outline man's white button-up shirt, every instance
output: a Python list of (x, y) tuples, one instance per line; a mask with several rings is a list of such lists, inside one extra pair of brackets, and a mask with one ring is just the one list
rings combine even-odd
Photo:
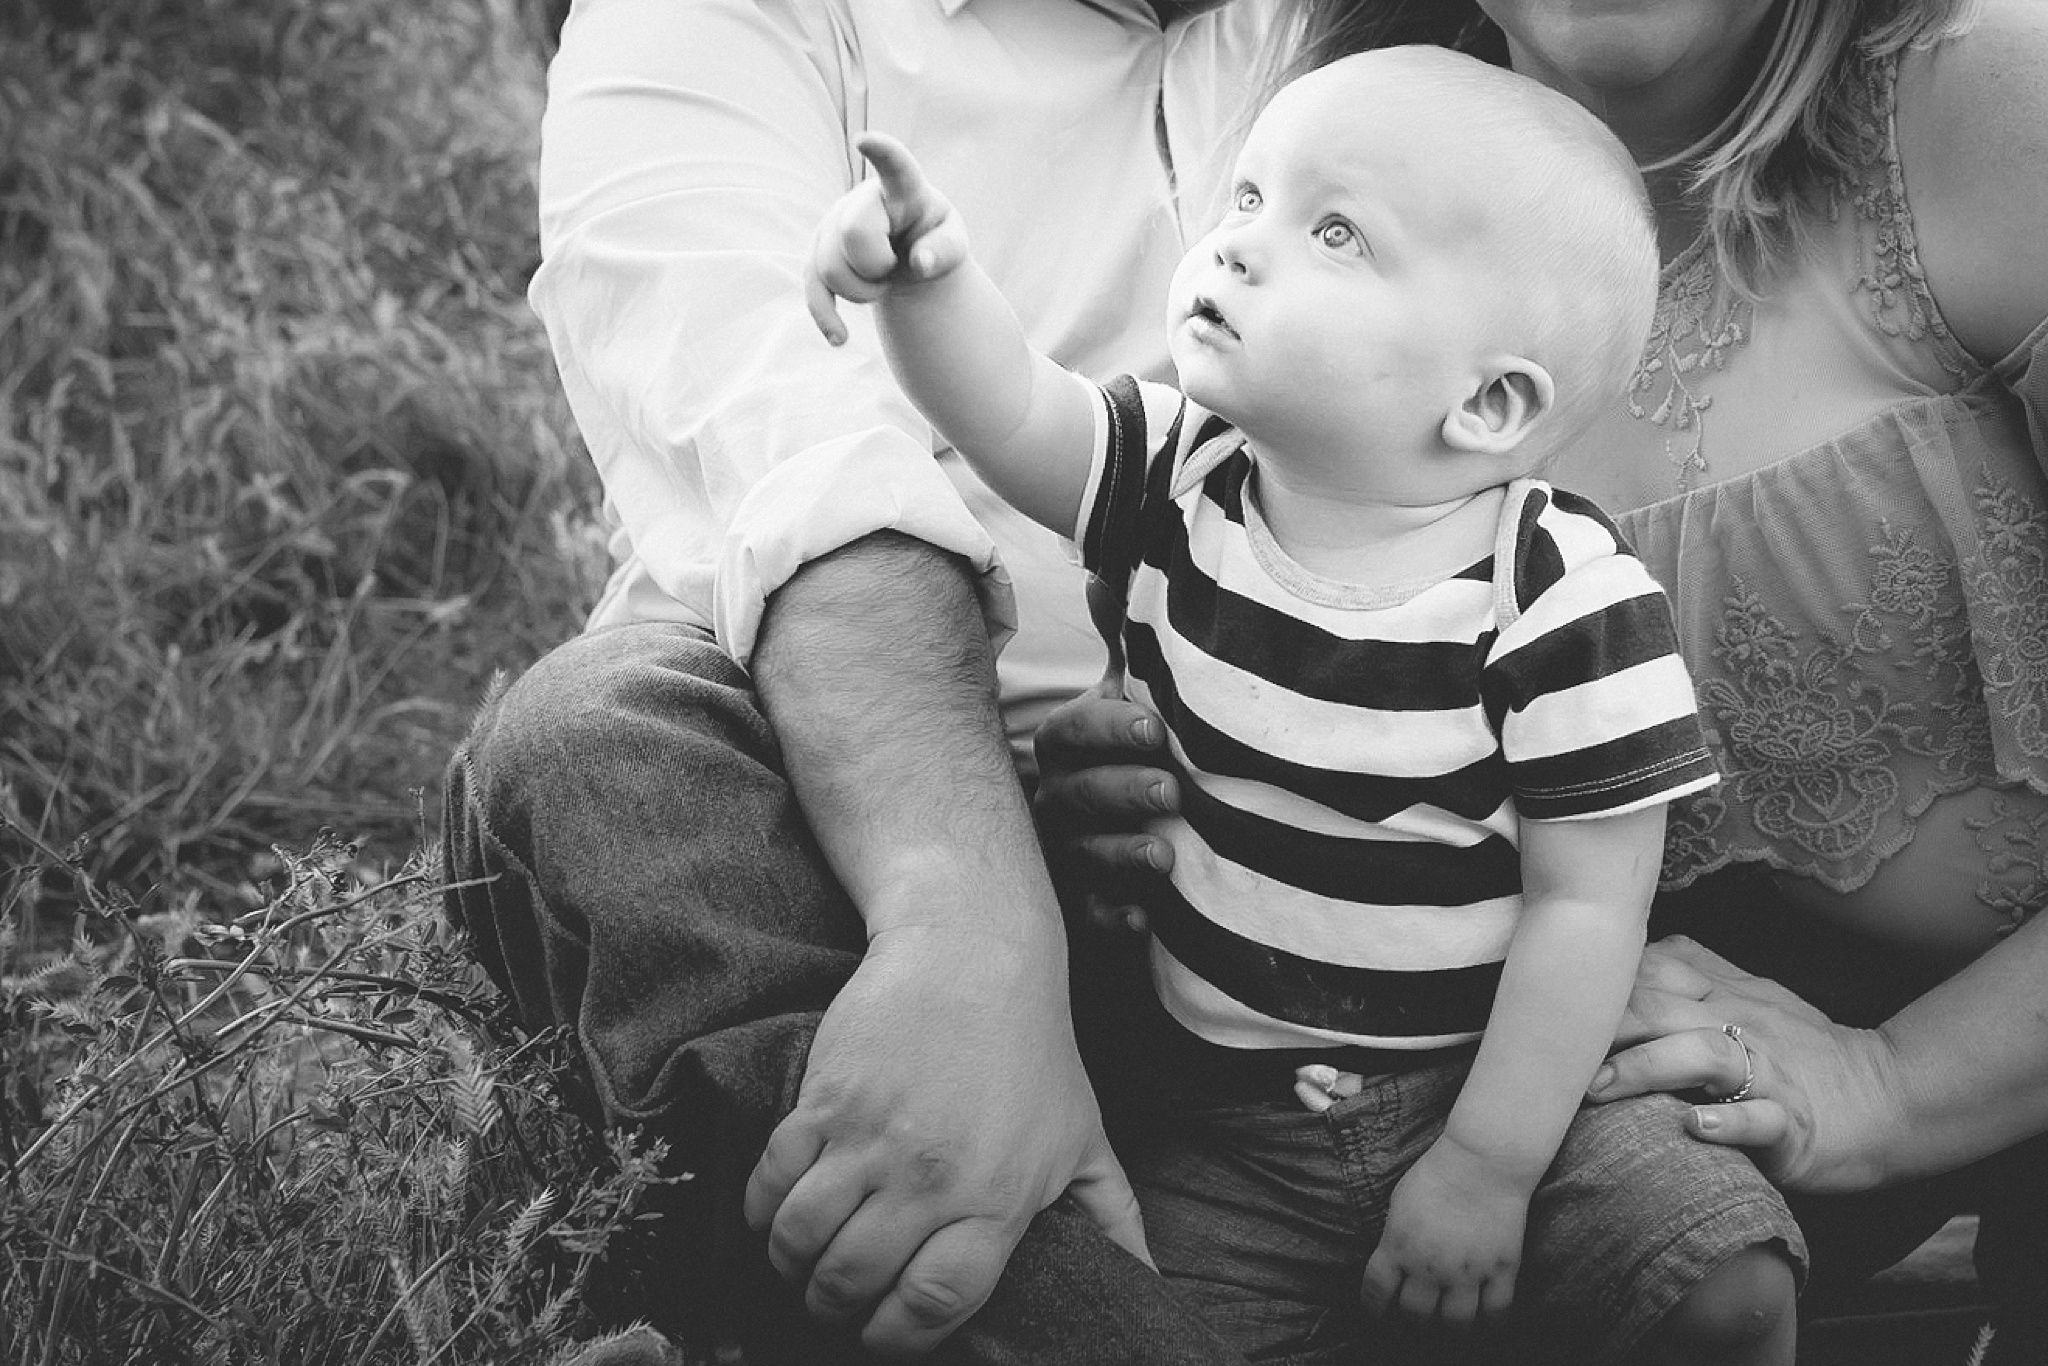
[(1277, 0), (1239, 0), (1162, 30), (1142, 0), (578, 0), (550, 74), (540, 178), (541, 267), (530, 285), (580, 427), (603, 482), (617, 567), (590, 625), (665, 618), (707, 626), (742, 663), (751, 654), (765, 598), (807, 561), (879, 529), (896, 529), (961, 555), (978, 568), (991, 627), (1018, 632), (1000, 660), (1012, 738), (1100, 674), (1101, 656), (1067, 547), (1000, 503), (945, 449), (891, 380), (867, 309), (843, 307), (852, 336), (842, 349), (828, 346), (807, 316), (800, 278), (825, 210), (863, 174), (852, 139), (871, 127), (901, 138), (962, 215), (978, 257), (1013, 303), (1032, 342), (1078, 372), (1167, 378), (1164, 297), (1175, 263), (1221, 207), (1233, 145), (1250, 118)]

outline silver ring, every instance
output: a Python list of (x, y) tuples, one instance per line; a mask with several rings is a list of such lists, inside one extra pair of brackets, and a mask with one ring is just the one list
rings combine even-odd
[(1755, 1080), (1753, 1057), (1749, 1047), (1743, 1039), (1741, 1026), (1733, 1023), (1724, 1023), (1719, 1031), (1738, 1045), (1743, 1055), (1745, 1074), (1742, 1082), (1736, 1090), (1724, 1096), (1709, 1097), (1710, 1102), (1716, 1104), (1731, 1104), (1745, 1100), (1751, 1093)]

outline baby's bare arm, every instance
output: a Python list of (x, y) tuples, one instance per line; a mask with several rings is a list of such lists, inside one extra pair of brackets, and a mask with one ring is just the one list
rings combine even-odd
[(1523, 908), (1481, 1046), (1442, 1136), (1395, 1188), (1386, 1235), (1367, 1266), (1364, 1294), (1369, 1304), (1460, 1323), (1500, 1313), (1511, 1299), (1528, 1199), (1554, 1158), (1590, 1079), (1615, 1037), (1643, 947), (1648, 910), (1661, 855), (1666, 808), (1660, 805), (1638, 812), (1571, 822), (1525, 822), (1522, 828)]
[(973, 258), (958, 213), (929, 183), (907, 149), (888, 135), (869, 132), (857, 144), (878, 173), (841, 198), (819, 229), (806, 277), (806, 302), (822, 333), (836, 346), (847, 336), (835, 299), (876, 304), (886, 353), (898, 383), (935, 428), (1006, 501), (1063, 536), (1073, 532), (1093, 451), (1095, 387), (1031, 348), (1009, 303)]
[(1523, 908), (1481, 1046), (1444, 1137), (1526, 1176), (1532, 1187), (1553, 1158), (1591, 1077), (1613, 1043), (1643, 949), (1648, 912), (1661, 857), (1666, 808), (1661, 804), (1640, 811), (1580, 821), (1526, 822), (1522, 825)]

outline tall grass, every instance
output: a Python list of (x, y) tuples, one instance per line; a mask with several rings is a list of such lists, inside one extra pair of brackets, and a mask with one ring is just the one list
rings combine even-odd
[(657, 1152), (593, 1138), (568, 1117), (571, 1040), (522, 1035), (442, 925), (430, 872), (436, 775), (494, 670), (519, 668), (575, 629), (603, 571), (592, 486), (522, 288), (535, 260), (530, 174), (550, 0), (13, 0), (0, 6), (0, 1361), (522, 1364), (547, 1360), (592, 1331), (655, 1185)]
[(630, 1287), (648, 1191), (664, 1184), (659, 1144), (642, 1151), (617, 1134), (606, 1148), (571, 1118), (569, 1039), (553, 1034), (528, 1039), (494, 1017), (498, 1001), (443, 929), (422, 863), (366, 887), (355, 879), (356, 850), (325, 842), (285, 859), (261, 906), (225, 922), (144, 916), (70, 866), (92, 923), (30, 973), (0, 978), (0, 1079), (7, 1087), (0, 1115), (0, 1359), (12, 1363), (291, 1363), (295, 1366), (393, 1366), (397, 1363), (508, 1366), (559, 1360), (600, 1322), (592, 1308)]
[(80, 845), (93, 873), (171, 904), (245, 892), (250, 862), (277, 840), (301, 846), (329, 827), (398, 859), (416, 837), (416, 790), (429, 785), (493, 668), (519, 666), (573, 630), (590, 596), (599, 552), (587, 478), (539, 331), (520, 297), (535, 256), (530, 168), (543, 54), (510, 4), (392, 0), (128, 0), (101, 6), (17, 0), (0, 14), (0, 442), (0, 805), (46, 840)]

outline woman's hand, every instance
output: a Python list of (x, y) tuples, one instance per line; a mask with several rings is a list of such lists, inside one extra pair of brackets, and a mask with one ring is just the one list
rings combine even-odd
[(1617, 1041), (1625, 1045), (1597, 1072), (1587, 1095), (1598, 1103), (1656, 1091), (1700, 1093), (1706, 1099), (1686, 1115), (1687, 1129), (1700, 1140), (1745, 1148), (1770, 1180), (1788, 1190), (1834, 1193), (1883, 1185), (1888, 1173), (1870, 1154), (1884, 1151), (1903, 1112), (1891, 1050), (1880, 1031), (1843, 1028), (1779, 984), (1743, 971), (1690, 939), (1675, 935), (1647, 947)]
[(1179, 783), (1166, 766), (1164, 726), (1155, 714), (1098, 686), (1062, 705), (1042, 724), (1033, 740), (1040, 774), (1036, 800), (1038, 822), (1056, 877), (1064, 888), (1085, 887), (1080, 898), (1092, 922), (1103, 928), (1144, 929), (1143, 913), (1136, 905), (1135, 887), (1171, 871), (1173, 856), (1168, 841), (1144, 831), (1146, 823), (1178, 810)]

